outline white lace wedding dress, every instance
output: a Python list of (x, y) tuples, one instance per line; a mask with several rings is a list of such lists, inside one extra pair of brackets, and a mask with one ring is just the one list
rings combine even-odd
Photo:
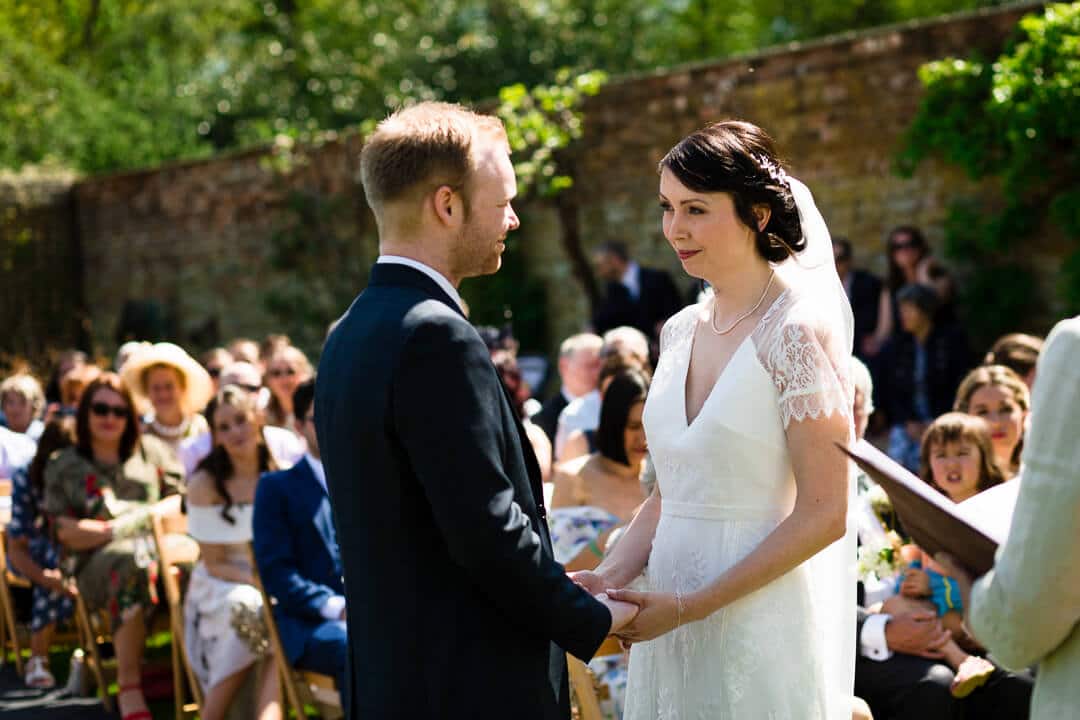
[[(693, 423), (686, 423), (685, 384), (700, 305), (687, 308), (667, 322), (661, 337), (661, 355), (644, 411), (644, 423), (662, 497), (662, 510), (646, 572), (650, 590), (689, 593), (711, 582), (754, 549), (792, 510), (796, 489), (784, 433), (790, 423), (837, 413), (850, 417), (851, 397), (848, 368), (850, 342), (829, 315), (829, 301), (789, 288), (780, 295), (730, 359)], [(771, 583), (701, 621), (687, 624), (650, 642), (634, 645), (630, 658), (626, 720), (837, 720), (850, 718), (855, 659), (854, 534), (848, 536)]]

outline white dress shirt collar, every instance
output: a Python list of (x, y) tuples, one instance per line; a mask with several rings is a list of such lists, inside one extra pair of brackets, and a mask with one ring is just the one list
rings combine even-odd
[(328, 491), (325, 470), (322, 461), (311, 455), (310, 452), (305, 452), (303, 456), (318, 481), (325, 491)]
[(439, 286), (456, 304), (459, 309), (464, 313), (464, 304), (458, 291), (445, 276), (429, 266), (414, 259), (393, 255), (380, 255), (377, 260), (377, 264), (397, 264), (404, 265), (424, 273), (436, 282)]

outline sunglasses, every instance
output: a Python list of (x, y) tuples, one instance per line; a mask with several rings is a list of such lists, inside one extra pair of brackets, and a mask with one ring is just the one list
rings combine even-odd
[(207, 372), (211, 378), (217, 378), (220, 376), (222, 369), (217, 367), (210, 367), (212, 368), (207, 368)]
[(894, 242), (890, 243), (890, 250), (894, 251), (904, 249), (908, 249), (917, 248), (918, 246), (915, 242), (910, 240), (908, 241), (904, 241)]
[(272, 377), (292, 376), (296, 375), (296, 371), (291, 368), (286, 369), (276, 369), (270, 370), (268, 374)]
[(129, 413), (126, 406), (117, 406), (102, 402), (96, 402), (91, 404), (90, 409), (95, 416), (101, 417), (105, 417), (111, 413), (115, 418), (122, 419), (126, 419)]

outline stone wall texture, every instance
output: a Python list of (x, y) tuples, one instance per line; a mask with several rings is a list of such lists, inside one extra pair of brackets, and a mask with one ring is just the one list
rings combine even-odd
[[(888, 228), (904, 222), (923, 226), (932, 244), (940, 246), (948, 205), (956, 198), (975, 193), (992, 198), (992, 189), (974, 186), (956, 171), (927, 161), (910, 180), (892, 174), (892, 158), (920, 100), (919, 65), (945, 56), (996, 55), (1022, 16), (1039, 6), (1030, 4), (871, 31), (714, 62), (614, 80), (584, 106), (585, 136), (576, 152), (579, 175), (574, 189), (584, 250), (611, 239), (626, 240), (643, 264), (668, 268), (687, 289), (691, 285), (662, 237), (657, 199), (656, 162), (682, 136), (715, 119), (742, 118), (759, 124), (772, 134), (794, 174), (809, 184), (834, 234), (847, 235), (856, 246), (856, 264), (884, 270), (883, 240)], [(265, 148), (139, 172), (91, 178), (77, 183), (73, 190), (91, 335), (96, 345), (113, 348), (127, 302), (160, 307), (165, 335), (203, 347), (239, 334), (257, 336), (286, 327), (303, 327), (301, 341), (316, 350), (324, 327), (362, 286), (377, 249), (373, 222), (356, 179), (360, 138), (351, 134), (305, 151), (289, 171), (274, 170), (275, 150)], [(547, 345), (581, 329), (589, 314), (588, 301), (559, 240), (559, 215), (549, 207), (528, 203), (521, 210), (524, 225), (514, 238), (531, 274), (546, 286)], [(1064, 250), (1062, 242), (1044, 237), (1025, 254), (1047, 289)], [(1033, 318), (1031, 330), (1046, 330), (1054, 312), (1051, 306), (1046, 318)], [(472, 292), (483, 292), (484, 280), (476, 280)]]

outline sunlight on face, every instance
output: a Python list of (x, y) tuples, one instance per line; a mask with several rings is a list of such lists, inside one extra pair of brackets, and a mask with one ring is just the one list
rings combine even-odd
[(930, 452), (930, 462), (932, 475), (936, 485), (955, 502), (962, 502), (978, 493), (979, 474), (982, 460), (980, 451), (975, 444), (967, 440), (957, 442), (935, 443)]
[(664, 236), (675, 251), (687, 273), (693, 277), (704, 278), (748, 266), (756, 257), (754, 242), (754, 231), (743, 223), (736, 214), (732, 196), (726, 193), (698, 193), (687, 188), (668, 168), (663, 168), (660, 182), (660, 207), (663, 213), (662, 226)]
[(989, 426), (996, 460), (1004, 468), (1010, 467), (1013, 453), (1022, 435), (1026, 413), (1008, 389), (995, 385), (986, 385), (974, 391), (969, 400), (969, 414), (985, 419)]
[(223, 446), (230, 455), (235, 456), (251, 449), (255, 443), (255, 433), (256, 427), (250, 416), (240, 408), (227, 405), (222, 405), (215, 410), (213, 420), (213, 427), (215, 442)]
[(631, 467), (638, 467), (645, 457), (648, 451), (648, 447), (642, 417), (644, 406), (644, 401), (639, 401), (632, 406), (628, 414), (626, 426), (624, 430), (624, 446), (627, 458)]

